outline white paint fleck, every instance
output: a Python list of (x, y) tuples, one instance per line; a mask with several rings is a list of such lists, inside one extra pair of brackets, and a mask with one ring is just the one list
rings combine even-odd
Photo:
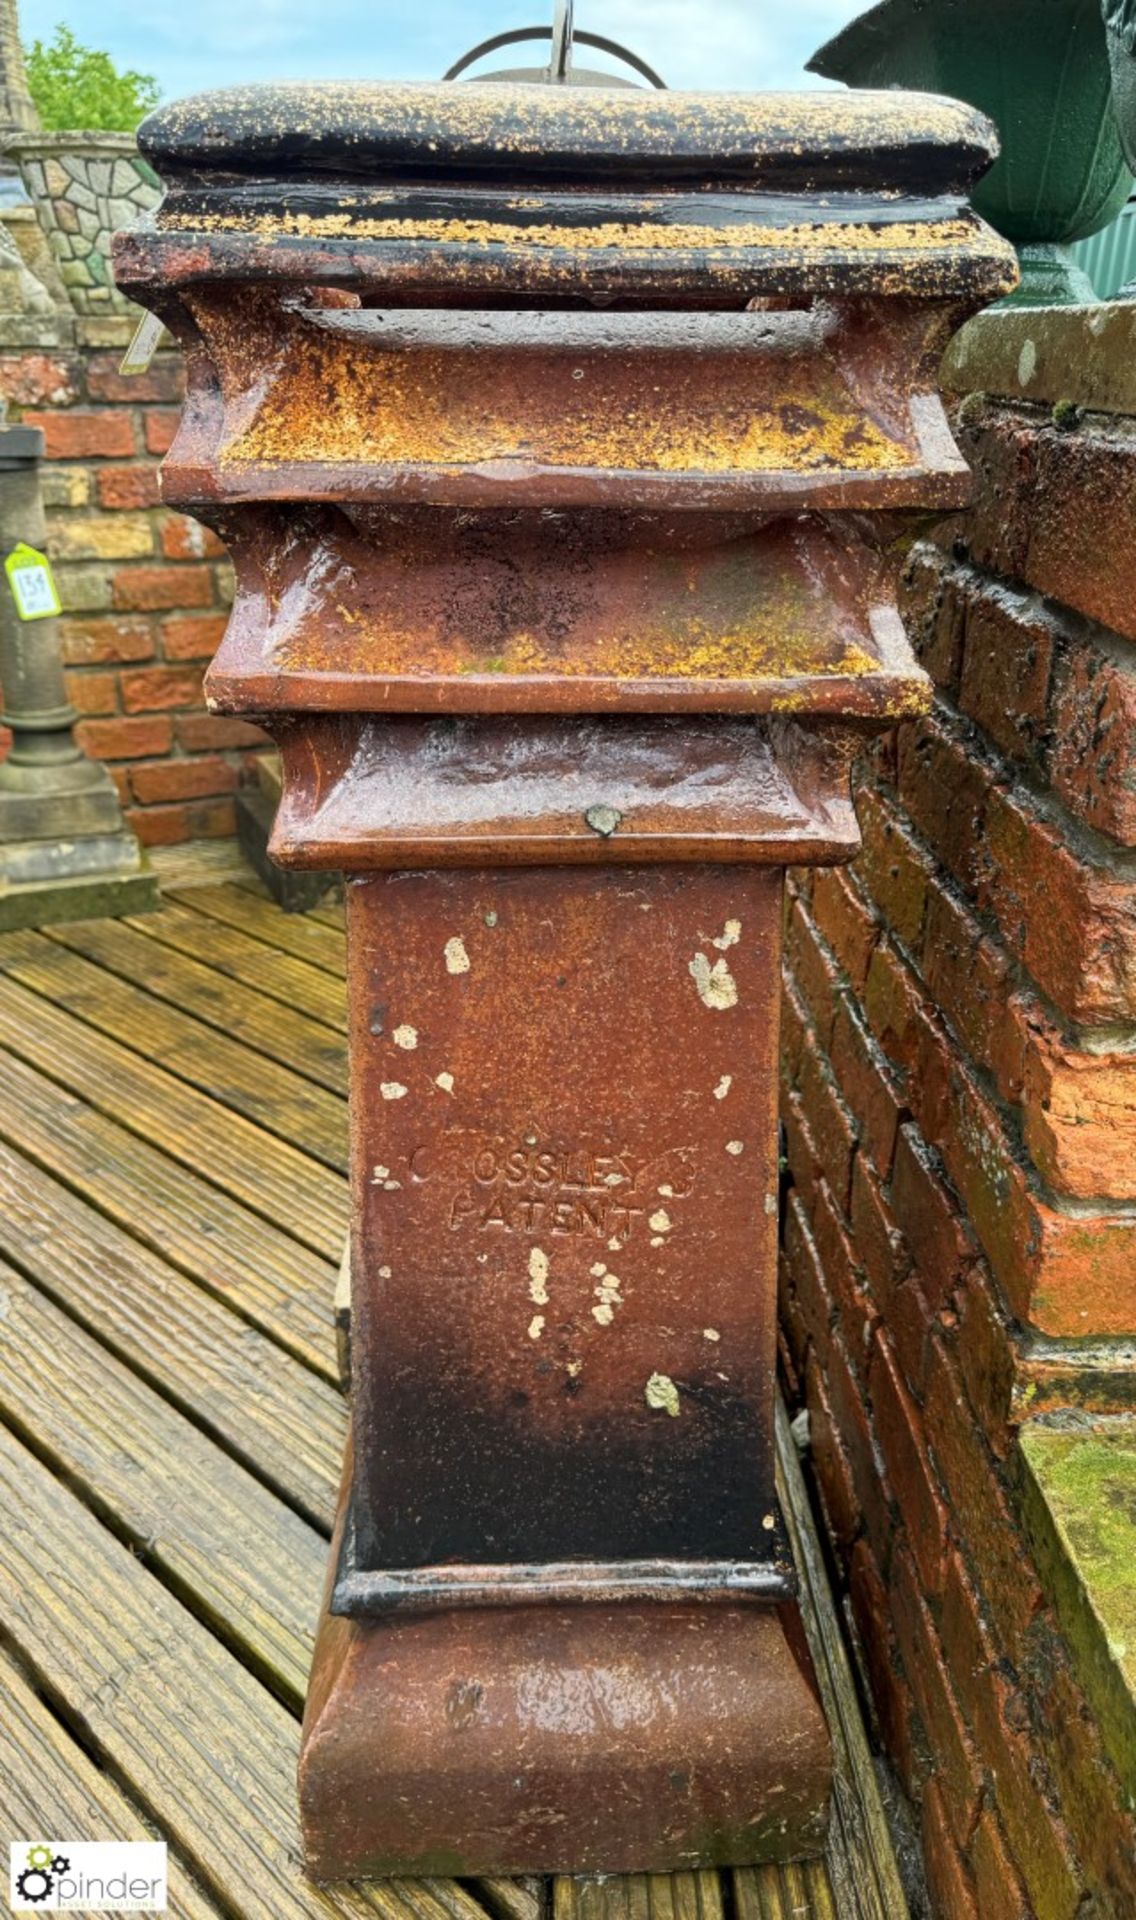
[(593, 1316), (599, 1325), (607, 1326), (612, 1323), (615, 1307), (624, 1305), (620, 1290), (620, 1278), (606, 1269), (603, 1270), (604, 1277), (594, 1290), (600, 1304), (591, 1309)]
[(391, 1178), (386, 1180), (382, 1183), (384, 1191), (394, 1191), (401, 1190), (402, 1184), (399, 1180)]
[(674, 1197), (674, 1190), (672, 1184), (660, 1184), (657, 1188), (658, 1194), (665, 1198), (669, 1198)]
[(381, 1266), (378, 1270), (379, 1278), (388, 1279), (392, 1276), (392, 1269), (388, 1266)]
[(534, 1341), (541, 1337), (545, 1324), (545, 1316), (537, 1314), (531, 1319), (527, 1329), (528, 1337)]
[(621, 1242), (618, 1236), (614, 1236), (607, 1242), (609, 1250), (613, 1251), (619, 1251), (621, 1246)]
[(404, 1097), (408, 1091), (406, 1086), (395, 1081), (381, 1083), (380, 1088), (381, 1095), (384, 1100), (393, 1101)]
[(372, 1168), (371, 1184), (380, 1185), (390, 1176), (390, 1169), (384, 1165), (377, 1165)]
[(534, 1246), (529, 1255), (528, 1269), (530, 1277), (529, 1290), (530, 1299), (537, 1305), (547, 1305), (549, 1299), (547, 1284), (549, 1269), (549, 1260), (547, 1254), (540, 1248)]
[(658, 1248), (664, 1245), (665, 1241), (663, 1236), (653, 1236), (649, 1243), (652, 1248)]
[(624, 1183), (625, 1176), (616, 1172), (612, 1172), (604, 1177), (605, 1184), (610, 1187), (616, 1187)]
[(724, 1099), (727, 1095), (732, 1084), (732, 1076), (727, 1074), (722, 1076), (713, 1091), (715, 1099), (720, 1100)]
[(735, 919), (726, 920), (723, 933), (712, 940), (711, 944), (717, 949), (724, 952), (739, 942), (741, 935), (741, 922)]
[(771, 1513), (763, 1515), (761, 1524), (764, 1530), (771, 1531), (775, 1529), (775, 1516)]
[(735, 1157), (740, 1156), (744, 1150), (744, 1142), (740, 1140), (730, 1140), (726, 1145), (726, 1152)]
[(710, 1342), (717, 1343), (721, 1338), (720, 1333), (717, 1329), (711, 1328), (703, 1328), (703, 1337)]
[(454, 1078), (451, 1073), (443, 1071), (436, 1076), (434, 1084), (447, 1094), (452, 1094), (454, 1085)]
[(496, 926), (498, 922), (498, 913), (494, 910), (490, 909), (484, 915), (484, 923), (488, 928), (492, 928)]
[(654, 1371), (647, 1381), (644, 1392), (647, 1405), (653, 1410), (665, 1411), (672, 1417), (677, 1417), (680, 1412), (679, 1392), (673, 1380), (667, 1375)]
[(765, 1197), (764, 1208), (766, 1214), (772, 1217), (778, 1213), (778, 1199), (776, 1194), (769, 1194)]
[(670, 1231), (673, 1223), (665, 1209), (659, 1209), (650, 1216), (648, 1223), (651, 1230), (657, 1234), (663, 1234)]
[(592, 1277), (598, 1278), (602, 1278), (608, 1271), (606, 1264), (601, 1262), (594, 1263), (590, 1270)]
[(1037, 361), (1037, 352), (1035, 342), (1028, 337), (1023, 343), (1018, 359), (1017, 374), (1019, 385), (1024, 387), (1029, 384), (1035, 372)]
[(731, 1008), (737, 1004), (738, 996), (737, 987), (724, 959), (718, 959), (712, 966), (705, 955), (700, 952), (689, 962), (689, 971), (695, 982), (699, 996), (705, 1006), (713, 1010), (723, 1010)]
[(392, 1037), (393, 1043), (404, 1050), (411, 1051), (417, 1048), (418, 1042), (418, 1031), (410, 1024), (401, 1024), (393, 1030)]
[(454, 936), (445, 942), (444, 955), (447, 971), (452, 975), (464, 974), (470, 970), (470, 961), (462, 937)]
[(577, 1358), (566, 1362), (566, 1371), (570, 1378), (576, 1378), (582, 1372), (583, 1362), (581, 1359)]
[(591, 830), (604, 838), (610, 838), (617, 830), (623, 817), (618, 809), (607, 804), (597, 804), (588, 807), (584, 814), (584, 820)]

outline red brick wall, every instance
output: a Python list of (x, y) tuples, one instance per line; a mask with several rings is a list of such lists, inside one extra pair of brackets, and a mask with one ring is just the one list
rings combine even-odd
[[(891, 733), (862, 758), (856, 777), (864, 850), (850, 870), (796, 878), (788, 905), (784, 1030), (785, 1120), (791, 1181), (784, 1233), (782, 1298), (789, 1370), (809, 1411), (815, 1469), (888, 1748), (919, 1811), (934, 1910), (949, 1920), (1136, 1914), (1136, 1834), (1031, 1564), (1018, 1520), (1015, 1422), (1041, 1407), (1124, 1405), (1131, 1364), (1107, 1340), (1136, 1331), (1136, 561), (1136, 422), (972, 397), (962, 406), (960, 440), (978, 475), (974, 510), (912, 551), (904, 591), (909, 633), (938, 690), (934, 714)], [(1086, 1339), (1106, 1349), (1102, 1369), (1077, 1365)]]
[(111, 765), (131, 825), (146, 845), (235, 832), (233, 795), (250, 749), (264, 743), (264, 735), (243, 721), (206, 714), (201, 692), (203, 672), (223, 630), (231, 588), (229, 566), (219, 542), (199, 525), (159, 505), (157, 466), (172, 437), (182, 392), (181, 356), (171, 348), (159, 352), (147, 375), (124, 378), (117, 370), (129, 328), (123, 322), (79, 322), (79, 344), (63, 352), (0, 352), (0, 394), (9, 399), (11, 415), (42, 428), (47, 439), (43, 474), (51, 557), (65, 612), (62, 628), (70, 696), (81, 717), (79, 736), (87, 752)]

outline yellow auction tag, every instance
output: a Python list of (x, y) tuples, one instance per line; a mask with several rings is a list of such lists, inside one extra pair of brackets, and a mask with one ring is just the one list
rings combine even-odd
[(19, 543), (7, 557), (4, 564), (8, 581), (19, 617), (26, 622), (59, 614), (61, 605), (49, 563), (45, 555), (24, 543)]

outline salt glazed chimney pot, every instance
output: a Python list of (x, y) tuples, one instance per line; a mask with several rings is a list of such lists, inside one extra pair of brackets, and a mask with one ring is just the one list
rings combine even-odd
[(965, 195), (994, 152), (990, 124), (957, 102), (905, 94), (707, 95), (503, 85), (325, 85), (220, 91), (164, 109), (140, 133), (167, 194), (145, 228), (118, 239), (117, 278), (183, 342), (190, 396), (163, 471), (164, 498), (219, 532), (236, 564), (237, 600), (207, 683), (214, 708), (261, 719), (281, 745), (285, 781), (272, 849), (282, 864), (346, 871), (352, 1140), (353, 1432), (303, 1730), (301, 1802), (308, 1863), (315, 1876), (674, 1870), (800, 1856), (821, 1847), (830, 1785), (830, 1748), (803, 1644), (774, 1479), (778, 985), (783, 867), (848, 860), (858, 846), (847, 765), (865, 735), (924, 709), (930, 694), (895, 611), (896, 556), (915, 522), (964, 503), (969, 483), (936, 394), (936, 361), (953, 327), (1014, 283), (1013, 251), (971, 212)]

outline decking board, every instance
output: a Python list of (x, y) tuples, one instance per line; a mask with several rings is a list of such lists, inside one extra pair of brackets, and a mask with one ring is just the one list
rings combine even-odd
[(140, 930), (113, 920), (56, 925), (43, 930), (46, 938), (93, 961), (128, 984), (196, 1019), (343, 1098), (347, 1090), (346, 1060), (342, 1043), (328, 1027), (290, 1004), (286, 1006)]
[(338, 1259), (348, 1224), (347, 1179), (223, 1106), (210, 1092), (188, 1087), (165, 1069), (143, 1059), (38, 994), (4, 978), (0, 970), (0, 1044), (38, 1069), (52, 1082), (160, 1149), (172, 1160), (195, 1171), (256, 1213), (286, 1224), (290, 1235), (324, 1256)]
[(6, 1093), (0, 1105), (0, 1138), (167, 1262), (214, 1294), (309, 1367), (336, 1382), (334, 1355), (329, 1346), (330, 1315), (327, 1303), (334, 1291), (335, 1267), (76, 1098), (66, 1094), (0, 1046), (0, 1082)]
[(337, 1170), (346, 1169), (346, 1105), (342, 1099), (199, 1020), (171, 1007), (41, 933), (17, 933), (0, 935), (0, 970), (146, 1059), (156, 1061), (168, 1071)]
[(340, 1033), (346, 1032), (346, 1003), (343, 979), (290, 954), (281, 953), (256, 938), (207, 915), (173, 903), (160, 912), (126, 920), (123, 924), (192, 958), (286, 1006), (302, 1008), (308, 1015)]
[[(110, 1841), (146, 1841), (164, 1837), (147, 1823), (115, 1782), (91, 1760), (47, 1706), (8, 1653), (0, 1651), (0, 1696), (4, 1709), (0, 1716), (0, 1827), (9, 1840), (46, 1841), (88, 1836)], [(221, 1911), (190, 1877), (179, 1858), (171, 1850), (167, 1872), (169, 1911), (180, 1920), (222, 1920)]]
[(561, 1875), (554, 1883), (553, 1920), (723, 1920), (724, 1911), (722, 1877), (714, 1871), (567, 1878)]
[(309, 917), (342, 932), (345, 924), (345, 911), (343, 898), (330, 897), (323, 900), (310, 910)]
[(227, 1309), (222, 1303), (167, 1265), (10, 1148), (0, 1144), (0, 1253), (160, 1392), (180, 1406), (317, 1525), (330, 1529), (334, 1507), (332, 1489), (340, 1469), (345, 1422), (343, 1403), (336, 1390)]
[[(140, 1800), (218, 1899), (237, 1900), (247, 1920), (309, 1920), (309, 1916), (388, 1914), (443, 1920), (436, 1904), (424, 1893), (425, 1912), (388, 1891), (375, 1898), (365, 1889), (317, 1889), (300, 1872), (295, 1783), (299, 1729), (297, 1719), (7, 1430), (0, 1427), (0, 1496), (7, 1518), (0, 1536), (0, 1611), (10, 1640), (62, 1717), (135, 1786)], [(51, 1513), (63, 1551), (45, 1555), (42, 1515)]]
[(342, 978), (346, 970), (345, 934), (337, 927), (331, 927), (311, 915), (287, 915), (273, 905), (264, 893), (249, 886), (208, 886), (186, 889), (181, 899), (186, 906), (259, 938), (268, 945), (291, 954)]
[(0, 1289), (6, 1338), (0, 1344), (0, 1418), (167, 1584), (296, 1711), (303, 1705), (328, 1542), (18, 1272), (0, 1261)]

